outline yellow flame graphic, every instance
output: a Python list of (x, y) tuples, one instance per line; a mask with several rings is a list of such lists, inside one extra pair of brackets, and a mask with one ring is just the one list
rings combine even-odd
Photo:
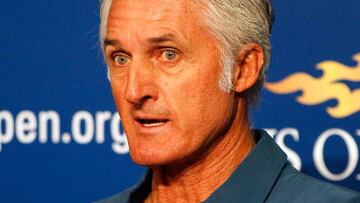
[(323, 71), (323, 75), (319, 78), (315, 78), (308, 74), (301, 72), (293, 74), (278, 82), (272, 83), (266, 83), (265, 87), (272, 92), (280, 94), (286, 94), (298, 91), (302, 91), (302, 95), (296, 98), (298, 102), (305, 105), (316, 105), (327, 101), (333, 99), (337, 100), (337, 105), (328, 107), (326, 110), (329, 115), (335, 118), (343, 118), (351, 115), (359, 111), (360, 111), (360, 88), (356, 89), (352, 91), (346, 84), (340, 81), (347, 81), (360, 82), (360, 53), (358, 53), (353, 56), (354, 61), (356, 61), (357, 65), (353, 67), (347, 66), (335, 61), (324, 61), (316, 65), (316, 68)]

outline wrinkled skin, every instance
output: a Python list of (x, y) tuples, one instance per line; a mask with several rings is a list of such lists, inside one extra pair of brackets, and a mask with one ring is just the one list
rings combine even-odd
[(200, 7), (191, 1), (181, 0), (142, 0), (138, 1), (128, 0), (113, 0), (109, 15), (105, 43), (105, 54), (110, 73), (112, 91), (129, 143), (131, 157), (135, 163), (151, 167), (153, 171), (153, 180), (152, 193), (147, 197), (147, 202), (196, 202), (205, 200), (210, 194), (226, 180), (254, 146), (247, 118), (246, 100), (236, 94), (245, 91), (256, 81), (262, 62), (263, 53), (261, 47), (253, 44), (238, 53), (237, 62), (234, 66), (234, 82), (235, 90), (227, 94), (218, 87), (221, 70), (219, 44), (207, 29), (199, 25)]
[[(141, 3), (131, 3), (131, 1), (114, 1), (109, 15), (107, 38), (119, 41), (119, 46), (108, 46), (105, 52), (109, 59), (111, 82), (114, 97), (128, 138), (132, 159), (137, 163), (147, 165), (165, 164), (180, 161), (190, 156), (197, 150), (210, 141), (218, 131), (224, 128), (230, 114), (229, 111), (233, 105), (233, 96), (220, 90), (218, 84), (220, 72), (219, 59), (219, 53), (215, 39), (206, 31), (199, 27), (195, 22), (197, 17), (191, 9), (181, 1), (166, 1), (156, 4), (145, 1)], [(161, 125), (147, 127), (135, 120), (139, 118), (169, 120)], [(127, 64), (121, 66), (114, 63), (111, 58), (116, 54), (124, 54), (128, 59)], [(173, 35), (172, 39), (165, 42), (155, 43), (148, 40)], [(176, 57), (172, 60), (168, 60), (165, 56), (165, 50), (176, 50)]]

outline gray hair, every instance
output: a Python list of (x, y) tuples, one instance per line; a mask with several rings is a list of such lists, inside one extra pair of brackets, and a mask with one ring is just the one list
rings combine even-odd
[[(274, 19), (273, 8), (272, 10), (271, 0), (202, 0), (202, 6), (205, 8), (200, 22), (209, 29), (220, 44), (219, 49), (221, 53), (221, 65), (222, 69), (219, 82), (219, 87), (226, 92), (230, 92), (233, 88), (233, 84), (232, 77), (234, 64), (236, 63), (235, 57), (239, 50), (249, 43), (257, 43), (264, 49), (264, 63), (261, 69), (261, 73), (257, 81), (250, 89), (246, 91), (246, 97), (249, 102), (256, 100), (265, 78), (265, 72), (269, 64), (270, 58), (270, 38), (271, 30)], [(105, 39), (108, 16), (112, 0), (100, 0), (101, 4), (100, 11), (100, 43), (103, 50), (103, 40)]]

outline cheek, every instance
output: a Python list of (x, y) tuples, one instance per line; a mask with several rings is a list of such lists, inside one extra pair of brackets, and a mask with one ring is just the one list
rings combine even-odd
[(175, 108), (176, 115), (181, 129), (187, 131), (186, 133), (214, 126), (219, 119), (226, 117), (229, 101), (229, 95), (222, 91), (218, 86), (218, 73), (216, 70), (206, 75), (201, 69), (191, 75), (186, 82), (176, 85), (177, 89), (168, 91), (174, 93), (170, 97), (172, 102), (171, 106)]
[(125, 88), (124, 84), (126, 84), (126, 81), (121, 77), (120, 77), (113, 73), (112, 72), (110, 77), (111, 83), (111, 88), (114, 100), (118, 108), (121, 103), (123, 99), (124, 101), (124, 97), (123, 95)]
[(123, 124), (124, 124), (127, 119), (127, 115), (129, 115), (129, 113), (127, 113), (128, 109), (128, 106), (126, 101), (124, 97), (124, 92), (125, 88), (124, 84), (125, 84), (122, 80), (116, 79), (111, 78), (111, 87), (114, 101), (117, 109), (119, 113)]
[(119, 111), (122, 101), (121, 86), (119, 86), (115, 84), (112, 82), (111, 86), (113, 97), (117, 108)]

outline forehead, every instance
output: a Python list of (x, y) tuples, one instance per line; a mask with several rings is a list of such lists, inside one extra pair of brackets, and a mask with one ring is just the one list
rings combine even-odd
[(166, 30), (166, 32), (170, 30), (176, 34), (188, 35), (196, 31), (200, 24), (199, 21), (199, 17), (201, 12), (199, 4), (195, 3), (191, 0), (136, 0), (138, 1), (130, 0), (113, 0), (109, 13), (107, 29), (107, 37), (112, 37), (110, 36), (120, 34), (123, 36), (135, 36), (152, 34)]

